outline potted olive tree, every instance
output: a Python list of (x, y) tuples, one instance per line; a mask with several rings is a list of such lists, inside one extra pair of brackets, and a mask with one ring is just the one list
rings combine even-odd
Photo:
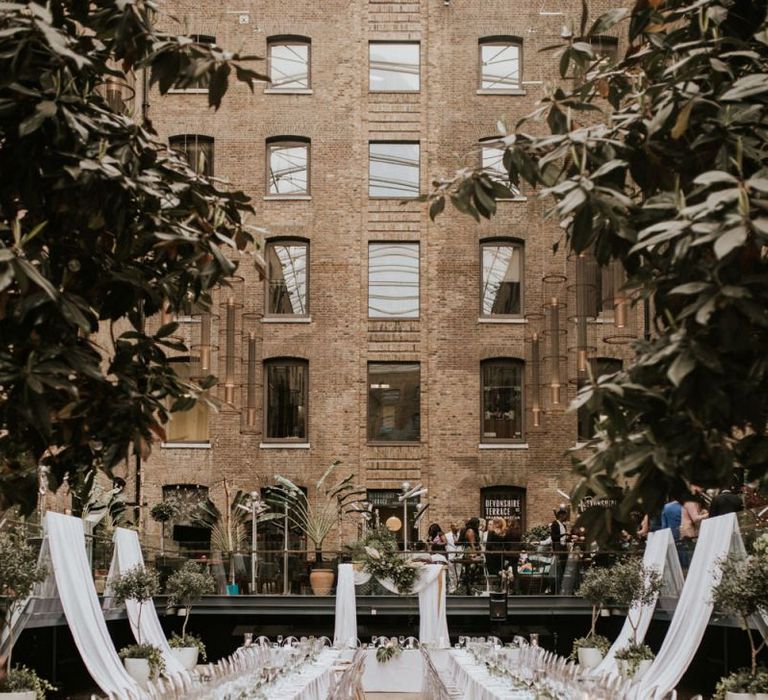
[(157, 571), (138, 565), (113, 578), (111, 582), (114, 599), (119, 605), (131, 599), (136, 602), (138, 610), (136, 620), (130, 621), (137, 631), (137, 644), (126, 646), (119, 652), (127, 672), (143, 687), (165, 669), (165, 663), (158, 647), (142, 641), (141, 634), (141, 618), (143, 606), (159, 593), (159, 579)]
[(174, 519), (178, 514), (178, 509), (175, 504), (169, 501), (162, 501), (155, 504), (150, 511), (150, 515), (154, 521), (159, 523), (161, 528), (160, 533), (160, 553), (162, 557), (165, 554), (164, 547), (165, 523)]
[(755, 541), (753, 553), (745, 558), (728, 558), (720, 563), (722, 578), (713, 592), (713, 602), (721, 612), (735, 616), (746, 633), (750, 644), (751, 662), (749, 669), (739, 669), (720, 681), (715, 697), (718, 700), (768, 700), (768, 670), (757, 666), (758, 655), (766, 645), (766, 640), (756, 641), (755, 633), (750, 626), (750, 617), (768, 608), (768, 535), (763, 535)]
[(616, 651), (615, 657), (619, 671), (624, 676), (639, 680), (650, 666), (655, 654), (647, 645), (639, 643), (637, 636), (637, 628), (639, 624), (639, 617), (628, 614), (633, 606), (643, 606), (653, 604), (661, 589), (663, 581), (659, 572), (654, 569), (645, 567), (640, 557), (630, 557), (610, 567), (611, 592), (610, 596), (612, 605), (627, 609), (627, 619), (632, 629), (632, 641), (626, 646)]
[(202, 566), (195, 562), (187, 561), (184, 566), (169, 577), (166, 586), (166, 591), (172, 604), (180, 607), (184, 615), (184, 620), (181, 636), (175, 634), (170, 638), (169, 642), (175, 654), (187, 670), (193, 670), (197, 664), (199, 655), (205, 662), (206, 658), (205, 646), (199, 636), (186, 632), (192, 606), (196, 602), (204, 595), (213, 593), (215, 589), (215, 580)]
[(20, 532), (1, 532), (0, 537), (0, 593), (4, 610), (2, 632), (7, 630), (9, 642), (6, 662), (5, 677), (0, 683), (0, 698), (7, 700), (32, 700), (45, 697), (45, 691), (54, 689), (47, 682), (39, 678), (34, 671), (23, 666), (12, 668), (13, 624), (36, 584), (44, 581), (47, 573), (46, 568), (38, 564), (37, 555)]
[(310, 584), (315, 595), (329, 595), (334, 581), (334, 570), (325, 565), (323, 554), (323, 545), (327, 537), (335, 526), (340, 529), (342, 516), (348, 513), (359, 513), (364, 511), (364, 498), (365, 490), (358, 487), (353, 483), (354, 474), (350, 474), (331, 486), (325, 486), (326, 481), (332, 472), (342, 462), (334, 460), (315, 485), (316, 497), (314, 501), (300, 488), (287, 478), (280, 476), (276, 477), (277, 484), (269, 490), (268, 502), (281, 509), (287, 506), (288, 519), (305, 534), (315, 547), (315, 564), (310, 575)]
[(588, 634), (575, 640), (571, 657), (578, 659), (579, 664), (587, 668), (594, 668), (601, 662), (610, 645), (609, 639), (596, 633), (596, 625), (601, 613), (610, 602), (612, 589), (611, 569), (604, 567), (593, 566), (585, 574), (577, 593), (591, 604), (592, 608), (590, 630)]

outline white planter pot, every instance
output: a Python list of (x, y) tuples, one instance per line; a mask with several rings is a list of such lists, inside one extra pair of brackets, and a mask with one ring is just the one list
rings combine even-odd
[(0, 700), (36, 700), (36, 691), (17, 691), (15, 692), (0, 692)]
[(639, 662), (634, 674), (630, 674), (630, 666), (628, 662), (623, 660), (617, 660), (617, 667), (621, 676), (625, 678), (631, 678), (634, 680), (640, 680), (650, 667), (652, 663), (652, 659), (646, 659)]
[(137, 681), (141, 688), (146, 688), (147, 684), (150, 679), (150, 671), (148, 659), (124, 658), (124, 665), (127, 672), (133, 679)]
[(179, 661), (183, 665), (185, 669), (190, 671), (194, 669), (197, 664), (199, 653), (197, 647), (192, 646), (190, 647), (180, 647), (172, 648), (171, 650), (173, 654)]
[(598, 648), (590, 647), (582, 647), (577, 650), (579, 664), (585, 668), (589, 669), (597, 667), (603, 659), (603, 654)]

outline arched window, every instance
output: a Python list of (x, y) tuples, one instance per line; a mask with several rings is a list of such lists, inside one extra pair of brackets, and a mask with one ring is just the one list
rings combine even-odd
[(296, 136), (276, 136), (268, 138), (266, 142), (267, 152), (267, 194), (287, 197), (308, 195), (310, 190), (309, 186), (310, 164), (310, 139)]
[(480, 244), (481, 278), (480, 313), (482, 317), (520, 317), (523, 312), (523, 254), (524, 248), (521, 240), (500, 238), (483, 240)]
[(267, 278), (266, 315), (289, 316), (309, 316), (308, 286), (309, 280), (309, 242), (301, 239), (273, 239), (266, 242)]
[(522, 68), (522, 41), (519, 37), (511, 36), (490, 36), (479, 39), (479, 87), (480, 91), (501, 92), (517, 92), (521, 90)]
[(297, 358), (274, 358), (266, 360), (264, 364), (265, 390), (265, 439), (269, 441), (306, 442), (308, 437), (308, 361)]
[(169, 144), (170, 148), (182, 154), (187, 160), (190, 166), (197, 174), (209, 177), (214, 176), (214, 141), (213, 137), (196, 134), (183, 134), (169, 136)]
[(481, 419), (482, 425), (481, 442), (486, 443), (511, 442), (522, 442), (524, 435), (523, 412), (524, 370), (524, 361), (513, 358), (495, 358), (484, 360), (481, 364)]
[(311, 40), (306, 37), (294, 35), (280, 35), (267, 38), (269, 75), (271, 79), (268, 89), (274, 91), (283, 91), (287, 92), (309, 90), (311, 86), (310, 78)]

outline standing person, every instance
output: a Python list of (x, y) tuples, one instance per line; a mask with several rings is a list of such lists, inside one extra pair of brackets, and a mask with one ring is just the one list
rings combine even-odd
[(509, 532), (505, 520), (500, 517), (494, 517), (489, 523), (486, 550), (486, 565), (489, 576), (497, 577), (504, 566), (504, 561), (505, 557), (504, 552), (507, 548)]
[(681, 546), (685, 553), (685, 562), (684, 569), (689, 566), (697, 538), (701, 521), (709, 517), (709, 513), (702, 507), (702, 502), (700, 494), (701, 488), (691, 485), (691, 491), (686, 492), (681, 501), (682, 508), (681, 515), (680, 536)]
[(466, 521), (464, 528), (460, 531), (459, 542), (464, 548), (463, 555), (463, 578), (466, 585), (467, 595), (471, 595), (471, 586), (474, 581), (479, 578), (480, 568), (482, 564), (481, 543), (479, 530), (480, 524), (479, 518), (473, 517)]
[(431, 551), (434, 552), (445, 552), (447, 542), (446, 537), (442, 530), (441, 526), (437, 523), (432, 523), (429, 528), (427, 541)]
[(735, 484), (733, 488), (726, 488), (721, 490), (720, 493), (713, 498), (709, 510), (709, 517), (715, 517), (730, 513), (736, 513), (741, 512), (744, 508), (744, 503), (740, 491), (740, 485)]
[(523, 533), (520, 518), (512, 516), (508, 519), (507, 524), (508, 529), (506, 562), (505, 567), (511, 567), (513, 572), (514, 580), (513, 590), (515, 594), (519, 594), (519, 573), (518, 569), (522, 547), (522, 537)]
[(459, 581), (461, 577), (461, 565), (455, 561), (461, 557), (462, 548), (459, 542), (459, 537), (460, 533), (458, 525), (455, 521), (450, 521), (448, 532), (445, 533), (447, 558), (449, 562), (448, 575), (448, 592), (451, 593), (457, 589)]
[(555, 581), (553, 593), (557, 594), (559, 591), (568, 557), (567, 547), (568, 535), (566, 524), (568, 520), (568, 512), (565, 507), (561, 506), (554, 511), (555, 518), (550, 524), (550, 536), (552, 545), (553, 559), (552, 566), (555, 567)]

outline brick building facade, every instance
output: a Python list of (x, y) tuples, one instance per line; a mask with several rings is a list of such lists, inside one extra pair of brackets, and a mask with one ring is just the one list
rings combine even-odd
[[(248, 491), (269, 484), (276, 473), (310, 487), (334, 458), (343, 461), (339, 473), (354, 472), (357, 480), (384, 500), (406, 480), (428, 486), (429, 519), (443, 524), (481, 514), (481, 489), (502, 486), (482, 509), (491, 514), (511, 498), (523, 498), (525, 527), (546, 522), (573, 482), (567, 451), (578, 443), (577, 415), (548, 412), (538, 428), (531, 413), (534, 372), (529, 345), (533, 317), (550, 298), (541, 285), (544, 274), (568, 275), (560, 293), (565, 317), (573, 314), (573, 266), (551, 248), (563, 234), (554, 221), (544, 219), (547, 204), (534, 193), (500, 203), (497, 217), (479, 224), (451, 209), (431, 223), (425, 203), (370, 196), (370, 151), (378, 143), (418, 144), (418, 190), (427, 193), (434, 178), (481, 162), (480, 140), (497, 135), (499, 119), (511, 125), (528, 113), (557, 78), (557, 59), (539, 49), (557, 42), (563, 26), (578, 26), (581, 3), (574, 0), (449, 0), (327, 0), (320, 2), (256, 0), (208, 4), (174, 0), (164, 5), (160, 22), (242, 53), (266, 56), (277, 46), (296, 46), (299, 64), (308, 56), (310, 73), (287, 86), (255, 84), (253, 93), (233, 81), (220, 111), (208, 110), (206, 95), (193, 91), (149, 96), (149, 117), (162, 137), (203, 138), (215, 174), (251, 195), (257, 212), (251, 224), (266, 229), (265, 242), (290, 238), (308, 249), (308, 278), (303, 275), (302, 314), (266, 314), (265, 288), (248, 254), (241, 258), (242, 289), (220, 294), (217, 303), (236, 293), (236, 399), (233, 406), (211, 414), (197, 444), (178, 442), (157, 446), (143, 466), (143, 499), (151, 505), (163, 498), (162, 486), (194, 483), (208, 487), (214, 500), (222, 500), (223, 481)], [(306, 360), (305, 438), (285, 444), (265, 436), (265, 363), (278, 358)], [(418, 244), (394, 250), (418, 255), (417, 271), (410, 262), (408, 290), (418, 290), (418, 304), (391, 318), (369, 310), (369, 245), (378, 243)], [(482, 305), (484, 241), (496, 252), (499, 240), (521, 251), (522, 273), (513, 315), (497, 314)], [(500, 441), (487, 404), (496, 389), (482, 385), (484, 360), (522, 360), (523, 398), (497, 420), (515, 422), (515, 430)], [(270, 144), (304, 143), (309, 154), (308, 189), (294, 182), (287, 195), (267, 177)], [(372, 92), (369, 63), (372, 41), (417, 46), (417, 90), (412, 65), (413, 48), (393, 53), (410, 90)], [(395, 384), (369, 379), (369, 371), (384, 362), (417, 367), (416, 408), (402, 408), (407, 390), (374, 393)], [(629, 346), (604, 343), (613, 325), (608, 303), (604, 312), (589, 322), (594, 358), (626, 358)], [(516, 54), (519, 71), (499, 90), (480, 67), (484, 45), (498, 47), (502, 61)], [(255, 335), (257, 402), (246, 417), (247, 361), (249, 331)], [(226, 353), (226, 307), (218, 307), (212, 324), (221, 364)], [(573, 324), (563, 321), (566, 373), (574, 379)], [(394, 404), (370, 424), (369, 404), (374, 398)], [(409, 414), (409, 433), (397, 433), (399, 410)], [(616, 3), (589, 2), (592, 18)], [(181, 323), (193, 344), (199, 325)], [(512, 55), (500, 53), (508, 44), (517, 47)], [(573, 396), (573, 383), (563, 382), (567, 394)], [(384, 62), (392, 46), (383, 44)], [(273, 54), (277, 66), (285, 50)]]

